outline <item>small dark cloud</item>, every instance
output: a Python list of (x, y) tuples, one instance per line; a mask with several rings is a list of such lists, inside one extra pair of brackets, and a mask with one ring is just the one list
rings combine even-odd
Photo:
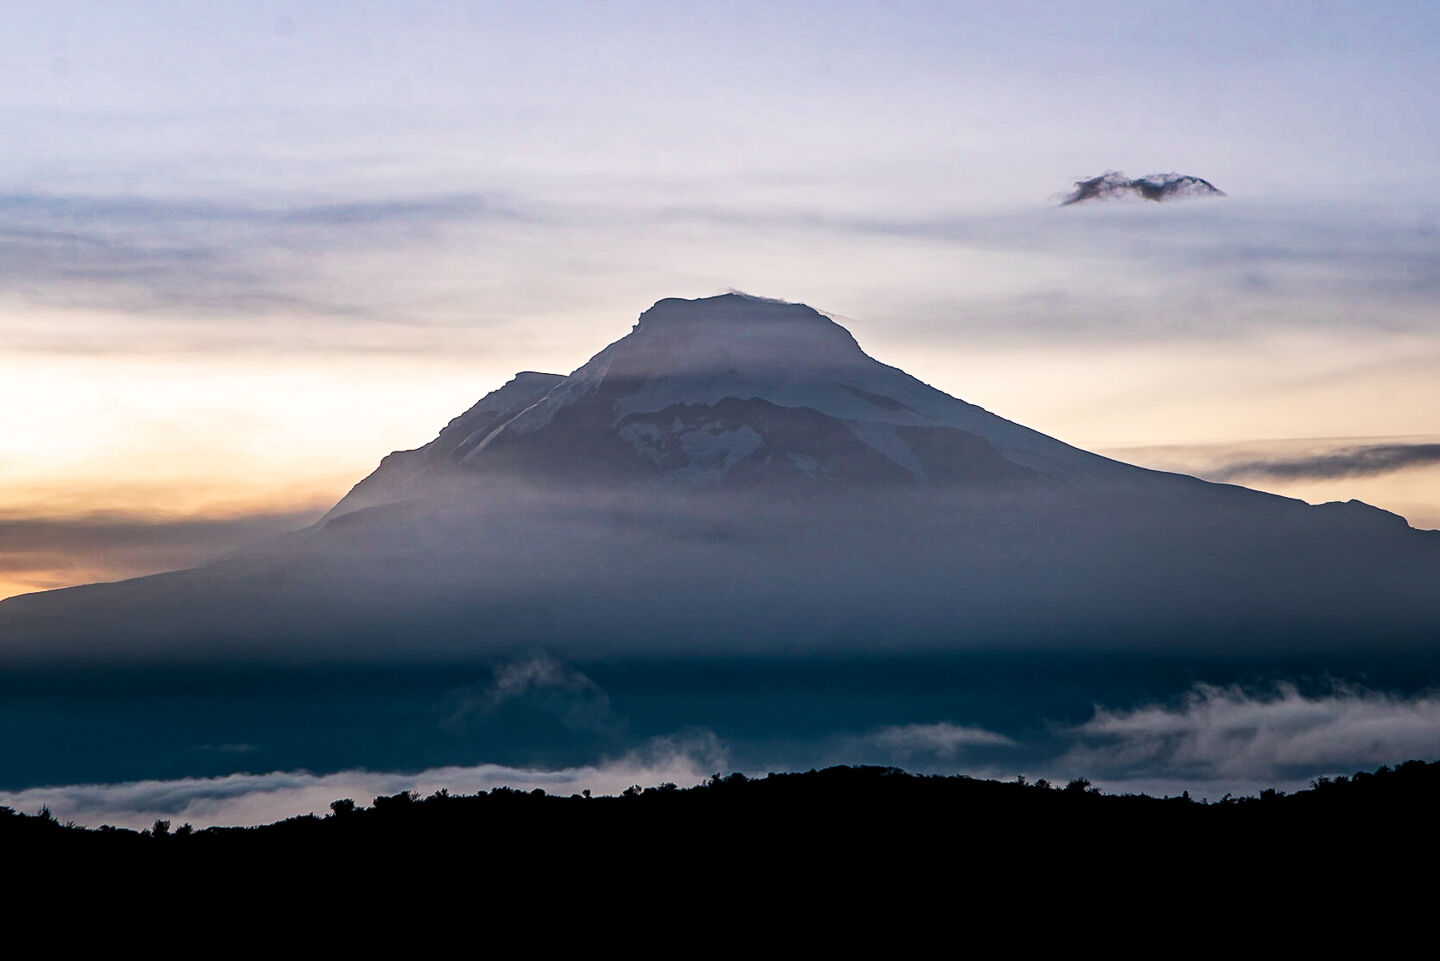
[(1322, 453), (1296, 457), (1257, 458), (1228, 463), (1206, 474), (1213, 479), (1270, 478), (1290, 480), (1318, 480), (1379, 475), (1410, 468), (1440, 464), (1440, 443), (1422, 443), (1355, 446)]
[(1091, 200), (1106, 200), (1134, 197), (1157, 202), (1190, 197), (1221, 196), (1226, 195), (1207, 181), (1197, 177), (1175, 173), (1153, 174), (1131, 179), (1118, 171), (1108, 171), (1099, 176), (1075, 182), (1075, 190), (1060, 203), (1064, 206)]

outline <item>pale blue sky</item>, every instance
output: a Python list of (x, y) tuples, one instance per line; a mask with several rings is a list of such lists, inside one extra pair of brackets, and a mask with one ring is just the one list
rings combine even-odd
[(859, 198), (824, 197), (826, 182), (858, 188), (871, 202), (912, 213), (981, 199), (1031, 203), (1064, 186), (1065, 177), (1121, 164), (1136, 173), (1177, 165), (1199, 170), (1236, 191), (1426, 188), (1440, 148), (1439, 12), (1433, 3), (61, 3), (12, 6), (0, 31), (1, 99), (12, 132), (24, 132), (1, 167), (12, 184), (41, 188), (114, 186), (159, 191), (300, 189), (337, 193), (401, 187), (407, 174), (489, 191), (552, 177), (791, 178), (815, 189), (814, 199), (852, 206)]

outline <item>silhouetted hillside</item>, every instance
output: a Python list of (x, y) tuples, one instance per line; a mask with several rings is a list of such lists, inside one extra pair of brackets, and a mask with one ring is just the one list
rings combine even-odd
[(1059, 785), (911, 774), (892, 767), (839, 767), (753, 779), (734, 773), (685, 790), (672, 784), (630, 789), (620, 797), (557, 796), (500, 788), (479, 795), (381, 796), (366, 807), (342, 798), (325, 817), (306, 815), (259, 827), (199, 829), (160, 823), (150, 831), (65, 826), (50, 817), (0, 809), (0, 846), (11, 856), (74, 865), (103, 863), (115, 869), (150, 867), (183, 872), (283, 864), (406, 864), (413, 868), (473, 864), (512, 878), (555, 878), (573, 871), (607, 871), (617, 866), (684, 865), (712, 881), (740, 882), (762, 871), (875, 879), (944, 863), (951, 870), (1022, 873), (1042, 864), (1080, 866), (1089, 871), (1221, 872), (1319, 857), (1328, 863), (1414, 855), (1433, 846), (1432, 817), (1440, 792), (1440, 762), (1409, 761), (1397, 767), (1315, 782), (1310, 790), (1201, 802), (1187, 796), (1104, 795), (1083, 780)]

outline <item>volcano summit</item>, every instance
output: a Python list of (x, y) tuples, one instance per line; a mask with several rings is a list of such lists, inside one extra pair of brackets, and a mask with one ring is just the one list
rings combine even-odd
[(1135, 469), (1080, 451), (942, 393), (867, 356), (844, 328), (807, 306), (728, 294), (699, 301), (662, 300), (642, 315), (631, 334), (602, 351), (569, 377), (525, 371), (451, 423), (436, 440), (416, 451), (394, 453), (330, 512), (331, 518), (364, 507), (433, 494), (459, 480), (522, 479), (529, 484), (648, 485), (677, 489), (833, 489), (858, 486), (980, 486), (997, 489), (1041, 479), (1115, 481), (1135, 475)]

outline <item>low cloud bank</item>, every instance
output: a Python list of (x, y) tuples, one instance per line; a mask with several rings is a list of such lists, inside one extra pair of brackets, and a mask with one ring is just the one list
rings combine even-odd
[(31, 814), (47, 807), (57, 819), (92, 827), (104, 824), (140, 829), (160, 818), (201, 828), (216, 825), (257, 825), (308, 813), (327, 814), (330, 802), (346, 797), (368, 806), (374, 797), (412, 790), (426, 796), (444, 787), (454, 794), (471, 794), (502, 786), (565, 795), (588, 790), (598, 795), (617, 794), (632, 785), (649, 786), (670, 781), (685, 788), (727, 768), (725, 746), (709, 731), (694, 731), (652, 740), (645, 747), (619, 759), (590, 765), (551, 770), (521, 768), (490, 764), (440, 767), (411, 773), (354, 770), (321, 775), (303, 771), (240, 773), (220, 777), (38, 787), (0, 795), (0, 804)]
[[(1262, 689), (1198, 684), (1176, 700), (1119, 709), (1097, 708), (1091, 719), (1076, 726), (1054, 726), (1041, 741), (1027, 744), (995, 731), (943, 721), (888, 726), (838, 737), (842, 756), (827, 755), (826, 763), (891, 763), (916, 770), (1008, 779), (1019, 771), (1057, 783), (1076, 777), (1088, 778), (1107, 791), (1220, 798), (1225, 793), (1253, 795), (1263, 788), (1303, 789), (1315, 778), (1440, 756), (1440, 691), (1401, 696), (1341, 683), (1311, 694), (1289, 682)], [(465, 795), (501, 786), (559, 794), (616, 794), (633, 784), (697, 784), (713, 773), (734, 771), (730, 746), (707, 728), (651, 739), (630, 754), (590, 764), (552, 769), (490, 764), (438, 767), (411, 773), (355, 770), (324, 774), (296, 771), (233, 774), (219, 777), (37, 787), (0, 795), (0, 803), (33, 814), (45, 806), (61, 821), (143, 828), (160, 819), (197, 826), (262, 824), (310, 812), (326, 814), (331, 801), (345, 797), (367, 805), (375, 797), (412, 789), (425, 796), (440, 789)], [(551, 671), (543, 660), (521, 661), (498, 673), (493, 697), (518, 688), (504, 681)], [(747, 773), (802, 769), (816, 762), (802, 750), (784, 765), (746, 765)], [(586, 689), (574, 674), (542, 677), (541, 689)], [(221, 745), (217, 750), (243, 751), (243, 746)]]
[(1187, 785), (1192, 791), (1207, 784), (1234, 791), (1274, 785), (1293, 788), (1317, 776), (1354, 772), (1410, 759), (1430, 760), (1440, 755), (1440, 691), (1401, 696), (1339, 683), (1324, 693), (1304, 694), (1292, 683), (1280, 683), (1267, 690), (1198, 684), (1175, 703), (1146, 705), (1126, 710), (1098, 709), (1092, 719), (1066, 733), (1077, 742), (1058, 763), (1057, 768), (1091, 777), (1111, 790), (1134, 789), (1138, 785)]

